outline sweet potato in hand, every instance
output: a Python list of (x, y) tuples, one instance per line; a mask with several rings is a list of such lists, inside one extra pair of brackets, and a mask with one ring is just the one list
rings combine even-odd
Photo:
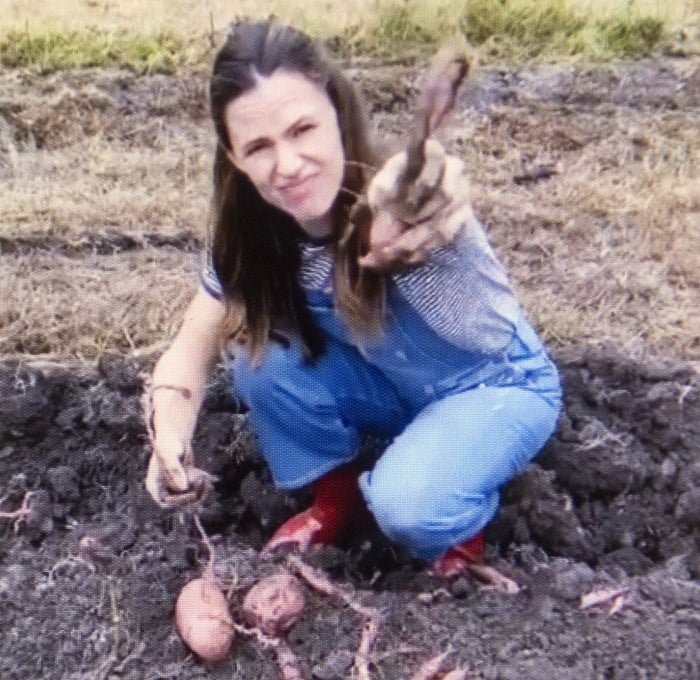
[(425, 142), (426, 165), (414, 185), (416, 206), (408, 206), (400, 182), (409, 162), (408, 153), (404, 151), (390, 158), (369, 184), (365, 201), (367, 209), (362, 217), (372, 224), (362, 228), (368, 232), (366, 254), (358, 260), (361, 266), (379, 269), (399, 268), (424, 262), (436, 250), (454, 243), (467, 224), (475, 219), (470, 200), (469, 184), (464, 163), (459, 158), (447, 154), (439, 142), (431, 139)]

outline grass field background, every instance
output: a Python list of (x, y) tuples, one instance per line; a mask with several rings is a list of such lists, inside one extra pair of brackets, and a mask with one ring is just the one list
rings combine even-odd
[(209, 33), (212, 18), (216, 27), (221, 28), (234, 16), (278, 16), (332, 35), (358, 23), (358, 17), (369, 24), (381, 14), (399, 13), (402, 7), (424, 18), (444, 12), (455, 17), (464, 16), (472, 8), (495, 12), (498, 4), (498, 14), (504, 12), (513, 15), (527, 11), (536, 13), (544, 8), (551, 12), (553, 7), (562, 12), (573, 12), (590, 20), (619, 16), (646, 16), (658, 18), (672, 25), (684, 25), (698, 10), (698, 0), (580, 0), (574, 3), (564, 0), (474, 0), (307, 0), (272, 0), (262, 3), (257, 0), (98, 0), (5, 0), (0, 5), (0, 25), (4, 28), (24, 29), (28, 21), (35, 29), (76, 30), (88, 25), (111, 29), (115, 28), (140, 32), (170, 31), (184, 37)]
[(699, 0), (583, 0), (574, 3), (567, 0), (358, 0), (310, 0), (303, 2), (272, 0), (263, 4), (255, 0), (202, 0), (154, 0), (147, 2), (132, 0), (6, 0), (0, 4), (0, 63), (9, 66), (35, 66), (44, 70), (76, 66), (128, 65), (146, 71), (171, 71), (179, 67), (207, 64), (211, 51), (235, 16), (263, 17), (271, 15), (290, 22), (317, 37), (328, 40), (341, 56), (372, 55), (385, 59), (403, 51), (431, 47), (449, 33), (459, 31), (482, 50), (485, 58), (528, 59), (578, 55), (593, 58), (634, 57), (660, 50), (697, 51)]
[[(443, 35), (457, 27), (466, 33), (480, 56), (473, 78), (499, 84), (517, 74), (530, 98), (479, 112), (466, 107), (446, 135), (451, 149), (465, 160), (472, 182), (474, 202), (533, 322), (552, 347), (607, 342), (632, 356), (656, 355), (700, 361), (700, 161), (700, 123), (694, 97), (700, 77), (700, 51), (696, 47), (699, 0), (582, 0), (578, 3), (550, 0), (437, 0), (337, 0), (297, 2), (270, 0), (264, 12), (295, 23), (352, 58), (379, 99), (410, 102), (409, 78)], [(196, 285), (194, 248), (152, 246), (161, 238), (204, 241), (209, 207), (212, 135), (206, 112), (205, 78), (215, 47), (233, 16), (262, 15), (254, 1), (133, 0), (0, 0), (0, 354), (75, 356), (89, 360), (107, 351), (161, 350), (168, 342)], [(512, 177), (537, 164), (556, 165), (558, 173), (546, 182), (518, 185)], [(574, 102), (562, 108), (541, 93), (569, 81)], [(380, 105), (375, 120), (391, 123), (393, 135), (401, 135), (400, 106), (390, 115)], [(126, 237), (144, 245), (127, 252), (92, 246)], [(665, 106), (653, 98), (669, 88), (679, 95), (681, 104)], [(638, 92), (647, 93), (647, 106), (634, 104)], [(409, 67), (398, 63), (408, 55), (418, 56)], [(655, 58), (634, 62), (629, 58), (650, 55)]]

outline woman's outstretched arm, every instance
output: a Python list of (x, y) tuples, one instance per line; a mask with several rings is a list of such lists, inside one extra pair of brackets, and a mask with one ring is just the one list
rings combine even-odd
[(181, 327), (172, 344), (159, 360), (154, 370), (151, 391), (153, 450), (146, 477), (146, 488), (157, 503), (163, 507), (173, 507), (187, 504), (201, 499), (211, 484), (211, 476), (194, 466), (191, 442), (200, 408), (204, 398), (207, 376), (220, 354), (224, 338), (226, 311), (224, 303), (200, 289), (188, 307)]

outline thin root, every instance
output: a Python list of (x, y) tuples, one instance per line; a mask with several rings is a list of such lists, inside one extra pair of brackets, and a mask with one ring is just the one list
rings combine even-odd
[(444, 662), (452, 651), (450, 648), (444, 652), (433, 657), (425, 661), (416, 672), (411, 676), (410, 680), (434, 680), (440, 672)]
[(215, 554), (214, 547), (209, 537), (205, 531), (202, 525), (201, 520), (198, 513), (195, 513), (193, 516), (194, 523), (207, 549), (208, 553), (208, 565), (212, 562)]
[(304, 680), (303, 674), (299, 660), (287, 643), (284, 639), (272, 637), (265, 634), (257, 628), (248, 628), (239, 624), (234, 623), (233, 626), (235, 632), (243, 637), (254, 638), (258, 643), (267, 648), (273, 649), (276, 655), (277, 664), (280, 671), (282, 680)]
[(31, 513), (31, 499), (33, 495), (32, 491), (25, 494), (20, 507), (16, 510), (11, 512), (6, 512), (4, 511), (0, 512), (0, 519), (7, 519), (14, 520), (13, 525), (14, 532), (18, 531), (21, 522)]
[(309, 584), (313, 588), (324, 595), (339, 599), (355, 612), (364, 617), (365, 621), (362, 630), (360, 642), (354, 659), (353, 674), (360, 680), (370, 680), (369, 666), (371, 649), (378, 636), (382, 618), (380, 612), (376, 608), (366, 607), (357, 602), (353, 596), (332, 582), (325, 574), (304, 562), (301, 558), (295, 555), (290, 555), (287, 560), (288, 566)]
[(485, 587), (510, 595), (514, 595), (520, 592), (520, 587), (516, 582), (503, 574), (494, 567), (480, 563), (468, 564), (468, 570), (475, 576), (487, 584)]

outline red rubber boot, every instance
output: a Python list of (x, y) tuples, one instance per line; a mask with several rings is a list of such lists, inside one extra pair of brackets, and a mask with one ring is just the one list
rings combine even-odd
[(496, 568), (483, 563), (484, 549), (484, 532), (482, 531), (471, 539), (457, 546), (452, 547), (440, 558), (433, 562), (431, 569), (436, 576), (449, 579), (469, 573), (477, 578), (490, 588), (509, 595), (516, 595), (520, 590), (520, 586), (513, 579), (502, 573)]
[(263, 549), (268, 553), (284, 545), (295, 544), (300, 551), (306, 551), (312, 544), (331, 544), (337, 539), (342, 530), (363, 512), (364, 506), (362, 496), (358, 486), (359, 471), (352, 465), (346, 465), (331, 471), (318, 480), (314, 486), (314, 500), (311, 507), (287, 520), (275, 533)]
[(463, 574), (468, 571), (469, 566), (482, 562), (485, 548), (484, 539), (484, 533), (482, 529), (477, 535), (463, 543), (449, 549), (444, 555), (433, 562), (432, 567), (432, 572), (437, 576), (447, 578), (452, 578)]

